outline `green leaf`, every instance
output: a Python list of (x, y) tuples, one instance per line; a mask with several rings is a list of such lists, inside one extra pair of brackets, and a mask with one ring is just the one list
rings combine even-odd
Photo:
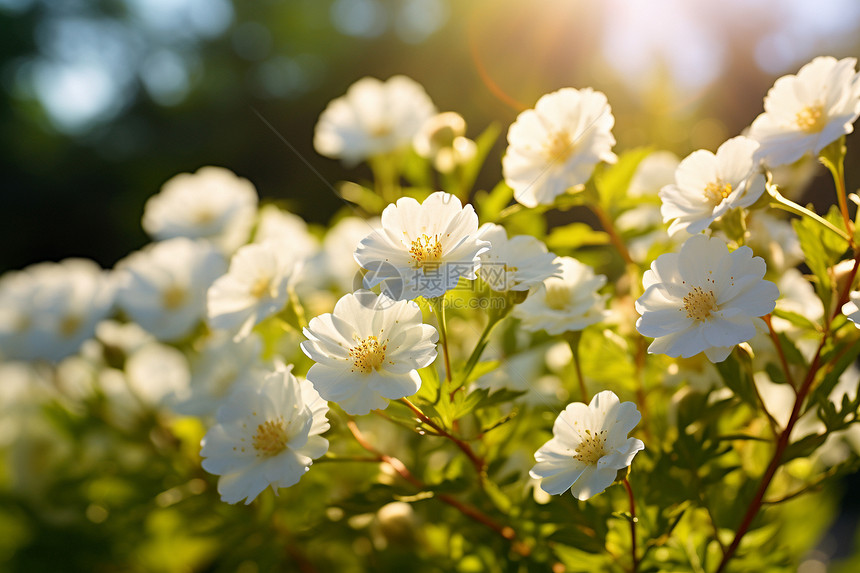
[(777, 308), (772, 312), (773, 316), (786, 320), (795, 326), (816, 331), (820, 329), (820, 326), (806, 317), (798, 313)]
[(505, 219), (505, 226), (510, 236), (521, 234), (531, 235), (541, 240), (546, 235), (546, 219), (541, 213), (534, 210), (524, 210), (513, 214)]
[(844, 343), (838, 345), (831, 351), (822, 357), (822, 363), (831, 365), (827, 373), (818, 385), (813, 390), (809, 404), (810, 406), (815, 403), (823, 404), (830, 401), (829, 396), (838, 382), (839, 378), (845, 371), (856, 359), (860, 351), (860, 339), (851, 344)]
[[(496, 370), (500, 364), (500, 360), (491, 360), (477, 363), (467, 378), (459, 380), (456, 385), (458, 387), (469, 383), (487, 374)], [(461, 377), (462, 373), (460, 373)]]
[(574, 527), (563, 527), (552, 534), (548, 537), (548, 541), (570, 546), (588, 553), (603, 553), (605, 550), (602, 541), (585, 533), (582, 529)]
[(512, 401), (527, 393), (527, 391), (521, 391), (506, 389), (503, 388), (492, 393), (482, 398), (477, 408), (481, 409)]
[(599, 170), (595, 173), (594, 180), (601, 202), (605, 209), (611, 213), (616, 211), (619, 203), (625, 199), (632, 179), (641, 161), (651, 153), (652, 149), (648, 147), (644, 147), (625, 152), (619, 156), (617, 163)]
[(766, 363), (765, 370), (769, 377), (772, 382), (779, 384), (784, 384), (789, 383), (783, 371), (780, 367), (773, 363)]
[(502, 210), (507, 207), (513, 198), (513, 190), (502, 180), (489, 192), (481, 190), (476, 193), (473, 200), (478, 214), (482, 222), (491, 222), (497, 220)]
[(797, 235), (805, 258), (805, 262), (814, 275), (814, 284), (816, 292), (823, 303), (825, 309), (830, 308), (832, 296), (832, 281), (827, 269), (836, 262), (826, 251), (822, 237), (825, 233), (821, 226), (813, 220), (808, 218), (802, 218), (791, 221)]
[(562, 250), (574, 250), (583, 246), (604, 245), (610, 243), (610, 238), (608, 234), (602, 231), (596, 231), (590, 225), (580, 222), (573, 223), (552, 229), (546, 240), (546, 244), (549, 249), (553, 251)]
[(466, 394), (465, 390), (455, 392), (452, 406), (453, 412), (453, 419), (458, 419), (466, 415), (475, 409), (475, 408), (488, 393), (488, 390), (481, 388)]
[[(757, 408), (759, 407), (753, 380), (750, 374), (750, 370), (742, 366), (737, 357), (738, 352), (732, 352), (727, 359), (722, 362), (715, 364), (726, 386), (732, 390), (740, 399)], [(748, 356), (744, 355), (743, 360), (747, 360)]]
[(788, 338), (784, 332), (780, 332), (776, 334), (787, 362), (790, 364), (802, 366), (808, 366), (805, 358), (796, 346), (792, 340)]
[(510, 499), (496, 484), (489, 480), (485, 480), (483, 484), (483, 489), (498, 510), (505, 514), (509, 513), (513, 504)]
[(816, 449), (824, 443), (828, 435), (826, 434), (810, 434), (793, 443), (788, 445), (783, 454), (781, 463), (785, 463), (795, 458), (808, 456), (813, 453)]
[(501, 131), (501, 125), (494, 122), (488, 126), (476, 140), (476, 152), (473, 158), (467, 163), (462, 168), (461, 188), (464, 197), (468, 197), (469, 192), (472, 188), (480, 170), (483, 165), (488, 154), (497, 140)]
[(416, 153), (412, 147), (404, 154), (401, 165), (401, 172), (405, 180), (413, 187), (430, 188), (434, 187), (430, 166), (430, 162)]
[[(824, 246), (834, 263), (839, 260), (849, 247), (848, 242), (834, 233), (822, 233), (822, 241)], [(836, 205), (832, 205), (823, 218), (842, 231), (846, 231), (844, 220), (839, 209)]]
[(387, 204), (376, 192), (369, 188), (353, 182), (343, 182), (338, 185), (338, 192), (343, 199), (357, 205), (370, 214), (380, 214)]

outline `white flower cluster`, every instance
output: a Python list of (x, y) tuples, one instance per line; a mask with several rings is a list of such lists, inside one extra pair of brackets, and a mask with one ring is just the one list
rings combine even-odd
[[(83, 387), (85, 379), (122, 405), (116, 417), (140, 408), (202, 418), (209, 428), (202, 441), (203, 468), (219, 477), (218, 490), (225, 502), (252, 501), (266, 489), (292, 486), (328, 450), (329, 402), (340, 415), (361, 416), (400, 399), (440, 436), (451, 438), (476, 461), (475, 453), (409, 402), (429, 379), (463, 386), (436, 390), (442, 400), (470, 390), (473, 371), (498, 321), (511, 317), (510, 338), (543, 356), (547, 339), (563, 337), (571, 349), (555, 371), (579, 360), (576, 344), (599, 323), (606, 323), (605, 342), (623, 348), (636, 335), (653, 338), (647, 352), (685, 359), (703, 355), (711, 362), (726, 361), (737, 345), (753, 340), (781, 294), (765, 274), (777, 270), (802, 285), (787, 286), (793, 293), (813, 290), (793, 268), (803, 258), (792, 228), (764, 213), (749, 214), (765, 191), (765, 169), (817, 152), (850, 131), (860, 112), (860, 86), (853, 59), (818, 58), (797, 73), (777, 81), (747, 135), (730, 138), (715, 151), (697, 150), (682, 160), (662, 154), (642, 162), (628, 193), (641, 202), (606, 219), (596, 244), (616, 247), (623, 269), (609, 285), (613, 269), (603, 259), (559, 242), (559, 256), (521, 228), (467, 202), (469, 195), (414, 188), (377, 208), (378, 219), (343, 216), (323, 238), (312, 234), (302, 218), (271, 205), (260, 206), (253, 184), (224, 168), (210, 167), (172, 177), (146, 204), (142, 225), (154, 241), (107, 271), (80, 259), (35, 265), (0, 277), (0, 359), (55, 364), (65, 387)], [(442, 181), (458, 181), (481, 153), (466, 135), (465, 120), (453, 112), (439, 114), (423, 87), (402, 75), (384, 82), (364, 77), (326, 107), (317, 124), (313, 143), (320, 154), (348, 163), (412, 160), (433, 166)], [(566, 88), (544, 96), (510, 126), (502, 168), (510, 211), (557, 206), (615, 161), (614, 117), (604, 93)], [(637, 406), (604, 389), (588, 401), (570, 403), (555, 419), (552, 438), (536, 451), (530, 474), (549, 495), (568, 491), (583, 501), (607, 489), (645, 446), (630, 434), (642, 418)], [(461, 297), (501, 303), (501, 309), (459, 317), (462, 334), (479, 314), (486, 327), (471, 356), (452, 368), (448, 337), (459, 325), (445, 326), (446, 303)], [(843, 289), (841, 312), (860, 327), (860, 291), (852, 284)], [(739, 215), (741, 232), (732, 234), (730, 221)], [(783, 312), (796, 312), (789, 302), (782, 301)], [(583, 260), (602, 266), (602, 275)], [(625, 293), (608, 305), (611, 293)], [(435, 326), (424, 321), (433, 310)]]

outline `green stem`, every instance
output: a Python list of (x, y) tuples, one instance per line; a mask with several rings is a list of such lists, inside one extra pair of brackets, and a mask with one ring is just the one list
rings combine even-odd
[(838, 205), (847, 231), (847, 240), (853, 250), (856, 247), (853, 239), (853, 226), (848, 212), (847, 197), (844, 170), (844, 161), (846, 150), (843, 137), (827, 146), (821, 153), (819, 158), (821, 163), (829, 170), (832, 175), (836, 189)]
[(768, 185), (767, 190), (769, 194), (775, 201), (771, 206), (802, 216), (808, 217), (815, 221), (847, 242), (851, 243), (851, 239), (848, 234), (843, 231), (815, 213), (797, 204), (781, 195), (774, 185)]
[(489, 337), (493, 329), (500, 320), (494, 320), (491, 316), (486, 326), (481, 334), (479, 339), (464, 368), (462, 375), (463, 384), (465, 383), (478, 363), (489, 342)]
[(627, 491), (630, 508), (631, 518), (630, 522), (631, 536), (631, 553), (633, 565), (632, 568), (633, 573), (638, 572), (639, 562), (637, 552), (636, 527), (637, 518), (635, 508), (635, 500), (631, 485), (625, 476), (623, 483)]
[(572, 361), (580, 392), (582, 402), (589, 404), (589, 398), (584, 379), (579, 358), (579, 344), (582, 335), (582, 331), (568, 331), (563, 334), (564, 339), (567, 341), (572, 353)]
[(452, 372), (449, 351), (445, 313), (444, 295), (427, 299), (437, 317), (437, 321), (440, 340), (443, 350), (445, 370), (446, 372), (446, 382), (452, 382)]
[(294, 288), (291, 285), (288, 289), (288, 294), (291, 305), (301, 331), (308, 326), (308, 324), (305, 313)]
[(396, 156), (391, 154), (386, 154), (372, 157), (369, 161), (374, 180), (375, 189), (382, 199), (387, 203), (394, 203), (398, 198), (400, 194), (398, 181), (399, 175), (396, 162)]

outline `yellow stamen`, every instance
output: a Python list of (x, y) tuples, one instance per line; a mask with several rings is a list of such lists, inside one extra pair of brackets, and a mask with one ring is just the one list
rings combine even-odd
[(602, 430), (594, 434), (589, 430), (585, 429), (586, 436), (575, 450), (578, 454), (573, 457), (579, 461), (588, 464), (596, 464), (607, 453), (605, 449), (605, 442), (607, 434), (607, 430)]
[(80, 316), (72, 315), (67, 315), (60, 321), (59, 328), (60, 334), (66, 337), (73, 335), (78, 330), (84, 321)]
[(705, 187), (704, 194), (705, 200), (711, 203), (715, 206), (719, 204), (731, 194), (733, 190), (732, 185), (727, 183), (723, 183), (720, 181), (710, 183)]
[(566, 285), (560, 284), (553, 284), (546, 287), (546, 291), (545, 302), (548, 307), (554, 310), (564, 310), (567, 306), (570, 300), (570, 290)]
[(251, 296), (258, 299), (261, 299), (268, 293), (273, 299), (275, 294), (274, 289), (271, 285), (271, 277), (259, 277), (251, 287), (250, 292)]
[(370, 336), (362, 340), (359, 340), (358, 344), (349, 350), (349, 354), (353, 361), (354, 367), (352, 371), (358, 371), (367, 374), (374, 370), (379, 370), (385, 359), (386, 343), (380, 343), (376, 336)]
[(801, 111), (796, 114), (795, 119), (796, 123), (801, 130), (807, 133), (813, 133), (821, 131), (824, 127), (826, 123), (826, 117), (823, 112), (823, 107), (820, 103), (815, 105), (804, 107)]
[(195, 212), (193, 218), (195, 223), (201, 225), (205, 225), (212, 222), (216, 218), (216, 214), (212, 211), (206, 208), (202, 208)]
[(165, 308), (170, 309), (175, 309), (183, 305), (187, 298), (187, 293), (185, 289), (177, 285), (172, 285), (162, 293), (162, 301)]
[(417, 269), (423, 268), (426, 265), (437, 265), (442, 255), (442, 247), (438, 239), (438, 234), (431, 237), (423, 233), (418, 239), (412, 241), (409, 251), (410, 253), (413, 267)]
[(693, 287), (687, 295), (683, 299), (684, 306), (683, 307), (686, 312), (688, 317), (698, 321), (703, 321), (709, 318), (713, 312), (717, 310), (716, 298), (712, 290), (705, 291), (700, 287)]
[(547, 157), (551, 161), (565, 162), (574, 151), (575, 144), (570, 134), (563, 130), (552, 133), (544, 144), (544, 151)]
[(267, 421), (259, 425), (253, 439), (253, 445), (259, 457), (271, 457), (276, 455), (284, 450), (289, 440), (286, 429), (286, 425), (282, 417), (274, 421)]

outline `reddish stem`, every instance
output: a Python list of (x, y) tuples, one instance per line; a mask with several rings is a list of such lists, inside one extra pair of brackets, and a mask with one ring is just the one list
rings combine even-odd
[(790, 417), (784, 430), (780, 436), (773, 456), (763, 476), (758, 489), (742, 520), (732, 542), (726, 550), (716, 573), (721, 573), (735, 553), (741, 541), (761, 508), (766, 491), (782, 461), (784, 453), (789, 444), (790, 434), (799, 417), (803, 403), (811, 389), (820, 365), (822, 351), (829, 336), (829, 329), (833, 320), (841, 311), (841, 307), (847, 300), (860, 263), (860, 253), (856, 253), (853, 266), (833, 312), (828, 317), (824, 334), (805, 378), (798, 391)]
[(412, 410), (422, 423), (426, 424), (439, 434), (444, 437), (450, 440), (467, 455), (478, 473), (482, 482), (485, 475), (486, 464), (483, 459), (478, 456), (466, 442), (448, 432), (423, 413), (419, 408), (406, 398), (398, 400)]
[[(509, 526), (505, 526), (498, 523), (478, 509), (463, 503), (448, 494), (436, 494), (438, 499), (453, 507), (469, 518), (488, 527), (510, 542), (514, 551), (523, 556), (529, 555), (531, 550), (529, 546), (517, 540), (515, 530)], [(384, 454), (375, 449), (366, 439), (360, 431), (354, 421), (349, 420), (346, 425), (360, 446), (377, 457), (379, 461), (386, 463), (396, 471), (400, 476), (418, 489), (423, 491), (428, 490), (426, 484), (412, 474), (401, 460), (395, 457)]]

